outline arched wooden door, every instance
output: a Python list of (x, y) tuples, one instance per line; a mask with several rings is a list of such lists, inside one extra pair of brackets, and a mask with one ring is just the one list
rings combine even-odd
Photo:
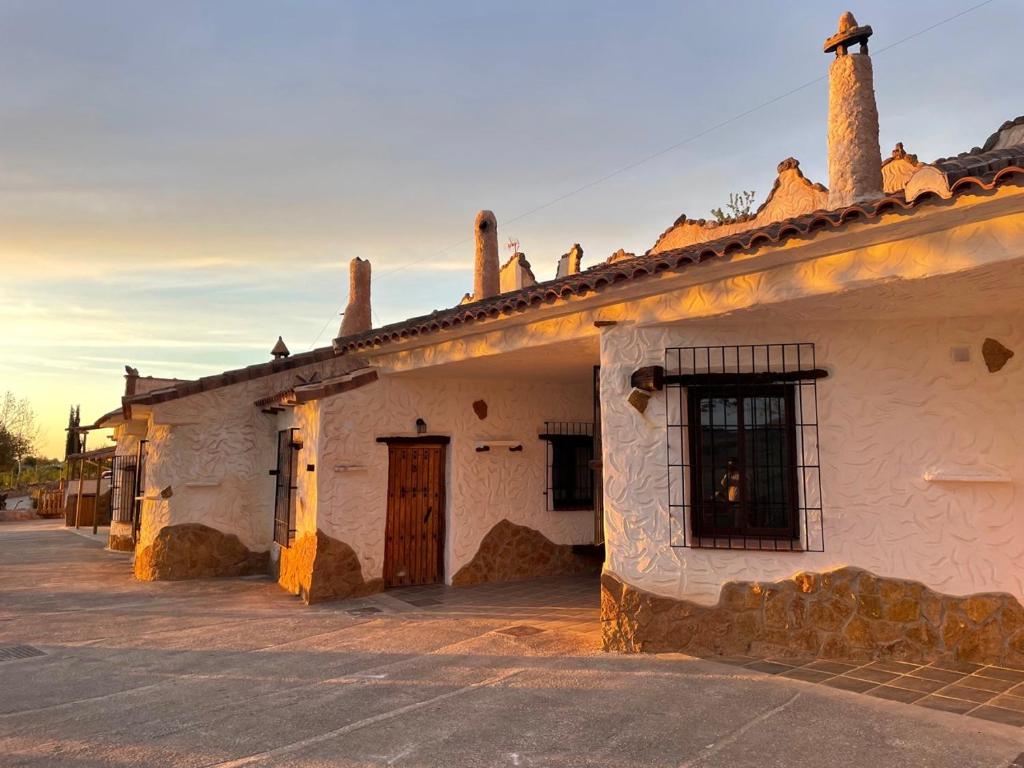
[(430, 584), (442, 581), (444, 576), (445, 504), (445, 478), (447, 438), (443, 437), (381, 439), (389, 446), (388, 500), (385, 539), (384, 580), (389, 587)]

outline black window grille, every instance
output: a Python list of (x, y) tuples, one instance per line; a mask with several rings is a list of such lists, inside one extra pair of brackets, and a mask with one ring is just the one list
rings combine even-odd
[(296, 531), (296, 486), (298, 453), (302, 445), (299, 439), (299, 430), (295, 428), (278, 431), (277, 467), (270, 473), (276, 477), (274, 515), (274, 541), (287, 548), (293, 542)]
[(665, 380), (667, 401), (670, 537), (673, 546), (790, 551), (824, 551), (821, 499), (816, 380), (825, 373), (817, 369), (813, 343), (787, 343), (783, 344), (672, 348), (666, 350)]
[(137, 472), (137, 455), (115, 455), (112, 461), (110, 481), (111, 507), (111, 514), (113, 522), (126, 523), (132, 523), (135, 505)]
[(594, 510), (594, 470), (592, 466), (594, 451), (594, 422), (545, 422), (544, 432), (539, 436), (547, 442), (546, 483), (547, 510), (551, 511)]

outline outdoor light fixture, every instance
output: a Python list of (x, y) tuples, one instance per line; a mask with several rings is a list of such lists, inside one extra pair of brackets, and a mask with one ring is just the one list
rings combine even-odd
[(416, 432), (421, 435), (426, 433), (427, 429), (426, 422), (422, 418), (418, 418), (415, 423), (416, 425)]

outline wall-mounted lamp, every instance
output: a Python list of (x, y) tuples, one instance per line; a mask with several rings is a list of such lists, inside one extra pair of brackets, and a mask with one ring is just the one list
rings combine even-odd
[(426, 433), (427, 429), (426, 422), (421, 418), (417, 418), (415, 423), (416, 427), (416, 433), (421, 435)]

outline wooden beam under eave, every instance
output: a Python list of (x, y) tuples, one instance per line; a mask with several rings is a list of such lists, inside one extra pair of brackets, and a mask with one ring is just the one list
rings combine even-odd
[(309, 385), (309, 388), (297, 388), (295, 395), (297, 403), (301, 404), (315, 400), (340, 394), (360, 388), (378, 380), (378, 374), (376, 370), (371, 371), (357, 375), (342, 381), (325, 382), (314, 385)]

